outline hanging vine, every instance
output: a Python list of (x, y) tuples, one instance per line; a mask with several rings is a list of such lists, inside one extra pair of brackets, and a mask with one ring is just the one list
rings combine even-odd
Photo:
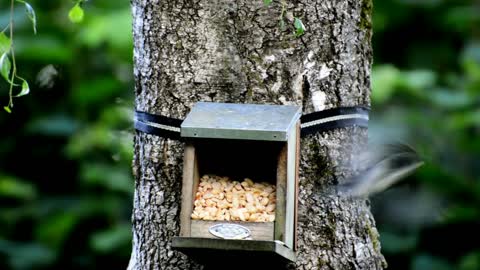
[[(26, 15), (31, 22), (34, 34), (37, 34), (37, 20), (34, 8), (27, 2), (22, 0), (21, 0), (10, 0), (10, 16), (8, 25), (0, 32), (0, 74), (8, 85), (8, 90), (9, 100), (7, 105), (2, 107), (6, 112), (11, 113), (14, 105), (13, 102), (13, 98), (24, 96), (30, 93), (30, 86), (26, 79), (20, 76), (18, 73), (15, 56), (14, 43), (14, 12), (15, 4), (18, 3), (24, 5), (25, 9)], [(81, 4), (87, 0), (75, 0), (74, 5), (69, 11), (68, 16), (71, 22), (76, 23), (83, 21), (84, 13), (83, 9), (81, 8)], [(14, 88), (19, 88), (19, 93), (14, 93)]]

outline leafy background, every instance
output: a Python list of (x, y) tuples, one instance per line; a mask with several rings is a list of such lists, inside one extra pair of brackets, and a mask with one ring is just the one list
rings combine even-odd
[[(133, 184), (130, 168), (132, 153), (132, 131), (131, 126), (133, 99), (131, 16), (128, 1), (103, 0), (84, 2), (85, 16), (81, 23), (73, 24), (67, 16), (74, 3), (62, 0), (31, 0), (37, 14), (38, 34), (34, 36), (23, 6), (15, 8), (15, 48), (19, 72), (30, 82), (31, 94), (14, 100), (13, 114), (0, 113), (0, 269), (126, 269), (131, 245), (130, 224)], [(409, 143), (419, 150), (427, 164), (405, 182), (371, 199), (381, 236), (382, 250), (389, 263), (389, 269), (438, 270), (480, 270), (480, 245), (474, 239), (480, 223), (480, 115), (480, 6), (472, 0), (374, 0), (374, 26), (373, 111), (370, 131), (372, 140), (378, 142), (386, 138)], [(9, 23), (9, 0), (0, 0), (0, 25), (2, 29)], [(4, 106), (8, 101), (8, 85), (0, 82), (0, 101)]]

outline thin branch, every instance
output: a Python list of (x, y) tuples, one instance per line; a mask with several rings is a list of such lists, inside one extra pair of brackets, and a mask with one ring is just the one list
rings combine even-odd
[(11, 0), (10, 15), (10, 35), (11, 45), (10, 49), (12, 60), (12, 70), (10, 86), (9, 91), (9, 107), (13, 107), (13, 91), (14, 81), (16, 74), (16, 65), (14, 49), (13, 31), (14, 27), (14, 6), (15, 0)]

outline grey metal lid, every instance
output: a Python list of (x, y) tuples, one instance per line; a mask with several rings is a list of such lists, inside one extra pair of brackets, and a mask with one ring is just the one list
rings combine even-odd
[(211, 138), (237, 139), (250, 140), (287, 141), (289, 132), (291, 128), (298, 120), (301, 114), (301, 109), (299, 106), (244, 104), (223, 103), (197, 102), (181, 125), (181, 137)]

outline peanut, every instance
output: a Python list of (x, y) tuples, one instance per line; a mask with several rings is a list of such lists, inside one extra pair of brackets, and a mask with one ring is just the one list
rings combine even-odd
[(247, 177), (241, 182), (233, 181), (227, 177), (220, 177), (213, 175), (202, 175), (196, 194), (195, 192), (194, 210), (192, 211), (191, 218), (195, 220), (241, 221), (258, 222), (273, 222), (275, 219), (276, 198), (275, 185), (264, 182), (260, 183), (256, 183)]

